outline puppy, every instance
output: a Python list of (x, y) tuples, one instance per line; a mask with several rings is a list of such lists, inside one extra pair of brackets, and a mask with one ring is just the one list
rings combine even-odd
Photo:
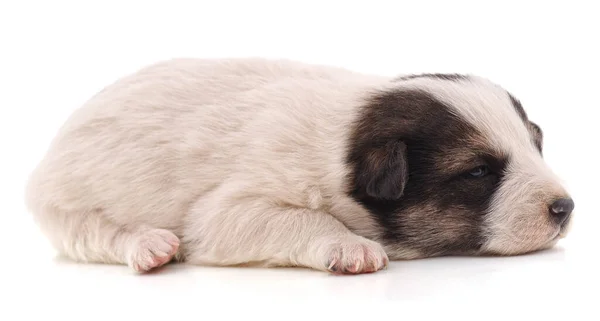
[(241, 59), (175, 59), (150, 65), (105, 88), (72, 114), (53, 140), (44, 158), (30, 176), (26, 191), (27, 205), (39, 226), (60, 253), (79, 262), (126, 264), (141, 273), (175, 260), (200, 265), (225, 266), (299, 266), (340, 274), (372, 273), (386, 267), (389, 261), (448, 255), (515, 255), (549, 248), (568, 233), (574, 201), (542, 158), (542, 130), (528, 118), (518, 99), (498, 85), (478, 76), (453, 74), (423, 74), (390, 78), (358, 73), (345, 69), (283, 60)]

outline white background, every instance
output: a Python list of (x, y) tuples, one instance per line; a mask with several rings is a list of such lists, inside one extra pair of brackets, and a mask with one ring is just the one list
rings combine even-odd
[[(362, 1), (357, 4), (319, 1), (212, 1), (185, 2), (117, 1), (0, 1), (0, 139), (2, 155), (0, 234), (0, 320), (44, 319), (79, 320), (146, 320), (163, 319), (218, 320), (230, 318), (291, 319), (484, 319), (488, 318), (598, 320), (598, 196), (598, 117), (600, 13), (593, 1), (506, 1), (498, 2)], [(36, 165), (59, 126), (71, 112), (108, 83), (147, 64), (174, 57), (232, 57), (237, 56), (279, 57), (342, 66), (359, 71), (389, 75), (417, 72), (464, 72), (482, 75), (496, 81), (520, 98), (529, 114), (545, 131), (545, 158), (570, 188), (576, 203), (575, 226), (570, 236), (554, 250), (512, 258), (445, 258), (393, 263), (387, 271), (355, 277), (338, 277), (306, 270), (215, 269), (176, 265), (151, 275), (137, 276), (124, 266), (80, 265), (57, 259), (43, 236), (37, 230), (23, 204), (23, 188), (28, 174)]]

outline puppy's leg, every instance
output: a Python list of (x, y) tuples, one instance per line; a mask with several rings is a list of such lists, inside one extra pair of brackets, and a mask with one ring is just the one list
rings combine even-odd
[(163, 265), (170, 261), (176, 253), (180, 243), (178, 237), (168, 230), (152, 228), (147, 226), (122, 226), (111, 221), (101, 211), (81, 212), (74, 213), (55, 210), (46, 210), (36, 216), (43, 230), (47, 232), (50, 239), (59, 252), (76, 261), (94, 263), (127, 264), (140, 273)]
[(184, 238), (186, 261), (192, 264), (209, 265), (221, 265), (300, 266), (342, 274), (352, 274), (374, 272), (387, 266), (388, 258), (381, 246), (377, 243), (352, 233), (343, 224), (327, 213), (303, 208), (278, 207), (264, 200), (233, 200), (213, 194), (213, 197), (200, 199), (193, 208)]

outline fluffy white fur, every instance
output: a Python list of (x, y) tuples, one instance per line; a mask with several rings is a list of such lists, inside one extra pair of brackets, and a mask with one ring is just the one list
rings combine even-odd
[[(74, 113), (58, 133), (46, 156), (32, 174), (27, 190), (27, 203), (40, 226), (60, 252), (77, 261), (127, 264), (141, 272), (164, 264), (172, 257), (195, 264), (218, 265), (256, 264), (266, 266), (298, 265), (326, 271), (337, 265), (357, 272), (374, 271), (386, 266), (388, 259), (384, 248), (375, 241), (379, 236), (379, 230), (370, 215), (345, 193), (344, 179), (349, 170), (344, 166), (345, 145), (359, 106), (371, 91), (399, 86), (387, 78), (360, 74), (342, 69), (284, 61), (251, 59), (203, 60), (199, 59), (177, 59), (152, 65), (107, 87)], [(476, 105), (509, 99), (484, 81), (471, 83), (472, 90), (483, 90), (482, 101), (466, 101), (453, 93), (453, 84), (417, 79), (407, 82), (405, 86), (419, 86), (456, 106), (458, 112), (480, 127), (486, 127), (497, 147), (525, 159), (512, 169), (514, 173), (528, 171), (530, 180), (516, 174), (498, 196), (489, 223), (492, 238), (487, 248), (500, 252), (516, 252), (539, 246), (529, 235), (537, 233), (530, 226), (544, 224), (537, 218), (521, 221), (530, 210), (526, 200), (515, 200), (525, 187), (555, 181), (545, 166), (531, 167), (542, 163), (532, 146), (513, 144), (510, 135), (525, 135), (525, 128), (515, 114), (507, 118), (503, 110), (484, 111)], [(417, 257), (418, 253), (407, 250), (402, 255), (407, 258)]]
[[(332, 264), (358, 264), (357, 269), (381, 269), (388, 260), (380, 245), (350, 232), (346, 225), (371, 236), (376, 233), (369, 215), (343, 193), (345, 139), (359, 101), (366, 91), (384, 83), (385, 79), (362, 76), (345, 70), (312, 66), (286, 61), (271, 62), (258, 59), (218, 60), (177, 59), (150, 66), (109, 86), (73, 114), (54, 140), (46, 157), (32, 175), (27, 192), (28, 205), (42, 228), (61, 252), (77, 261), (126, 263), (142, 271), (161, 264), (178, 249), (179, 259), (198, 264), (228, 264), (301, 265), (324, 270)], [(281, 226), (291, 226), (294, 230), (282, 230)]]

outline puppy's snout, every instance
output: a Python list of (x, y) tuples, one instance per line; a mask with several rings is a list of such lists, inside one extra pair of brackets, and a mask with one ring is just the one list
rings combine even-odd
[(550, 213), (556, 223), (560, 225), (564, 225), (568, 220), (574, 208), (574, 201), (570, 198), (562, 198), (553, 202), (550, 207)]

